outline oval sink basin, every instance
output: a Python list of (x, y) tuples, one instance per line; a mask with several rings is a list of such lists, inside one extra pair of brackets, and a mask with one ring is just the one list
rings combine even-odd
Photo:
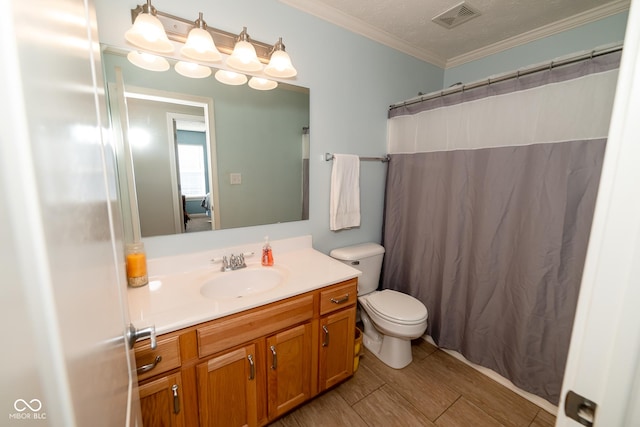
[(270, 268), (246, 268), (238, 270), (218, 273), (215, 277), (205, 282), (201, 287), (200, 292), (204, 297), (218, 299), (239, 298), (267, 291), (276, 287), (284, 281), (284, 276), (280, 271)]

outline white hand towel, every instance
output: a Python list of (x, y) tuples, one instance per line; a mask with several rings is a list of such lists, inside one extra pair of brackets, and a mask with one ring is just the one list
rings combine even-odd
[(330, 203), (330, 230), (334, 231), (347, 228), (356, 227), (360, 226), (360, 194), (359, 179), (360, 161), (358, 155), (334, 154), (333, 164), (331, 178)]

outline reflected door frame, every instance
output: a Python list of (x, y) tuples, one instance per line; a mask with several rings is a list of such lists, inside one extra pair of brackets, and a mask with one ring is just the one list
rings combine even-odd
[[(174, 184), (172, 188), (174, 212), (174, 216), (176, 219), (176, 234), (185, 233), (184, 212), (182, 201), (182, 189), (178, 143), (178, 138), (177, 131), (180, 130), (176, 122), (181, 121), (203, 123), (206, 143), (205, 151), (207, 167), (207, 188), (212, 189), (212, 169), (210, 165), (211, 159), (207, 124), (203, 117), (171, 112), (167, 112), (167, 118), (168, 140), (170, 156), (170, 172), (172, 181)], [(215, 225), (215, 218), (212, 218), (211, 224), (213, 230)]]
[[(209, 186), (211, 194), (212, 212), (212, 229), (220, 229), (219, 198), (219, 187), (217, 165), (217, 153), (215, 137), (214, 105), (212, 99), (207, 97), (201, 97), (147, 88), (131, 86), (125, 86), (125, 98), (130, 98), (197, 107), (203, 108), (204, 112), (205, 130), (206, 136), (207, 154), (209, 158)], [(177, 175), (174, 140), (170, 140), (170, 151), (172, 159), (171, 170), (173, 182), (177, 184)], [(176, 184), (172, 189), (174, 196), (174, 209), (181, 204)], [(175, 229), (181, 233), (182, 228), (180, 225), (183, 218), (178, 211), (176, 218), (179, 228)], [(140, 221), (139, 215), (132, 215), (132, 221)], [(128, 185), (135, 188), (135, 182), (129, 182)], [(174, 134), (172, 128), (170, 135)]]

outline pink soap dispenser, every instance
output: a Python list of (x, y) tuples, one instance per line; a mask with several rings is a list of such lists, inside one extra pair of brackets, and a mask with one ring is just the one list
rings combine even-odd
[(273, 266), (274, 263), (272, 249), (270, 245), (268, 240), (268, 236), (266, 236), (262, 251), (262, 257), (261, 262), (263, 266)]

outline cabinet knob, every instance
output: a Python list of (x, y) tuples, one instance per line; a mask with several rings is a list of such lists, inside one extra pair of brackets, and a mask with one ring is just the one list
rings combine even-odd
[(329, 344), (329, 333), (328, 329), (326, 325), (323, 325), (322, 328), (324, 333), (324, 337), (322, 345), (323, 347), (327, 347)]
[(174, 412), (177, 415), (180, 411), (180, 404), (178, 392), (178, 385), (174, 384), (172, 387), (173, 396)]
[(340, 298), (331, 298), (330, 301), (335, 304), (342, 304), (349, 301), (349, 293), (346, 294), (346, 295)]
[(157, 364), (161, 362), (163, 358), (159, 355), (157, 355), (152, 363), (147, 364), (139, 367), (137, 369), (137, 374), (139, 375), (147, 372), (155, 368)]
[(271, 368), (272, 370), (276, 370), (277, 368), (277, 355), (275, 346), (271, 345), (273, 346), (270, 346), (270, 349), (272, 353), (272, 364)]
[(249, 380), (253, 380), (255, 377), (255, 365), (252, 354), (249, 354), (247, 357), (248, 360), (250, 365), (250, 371)]

